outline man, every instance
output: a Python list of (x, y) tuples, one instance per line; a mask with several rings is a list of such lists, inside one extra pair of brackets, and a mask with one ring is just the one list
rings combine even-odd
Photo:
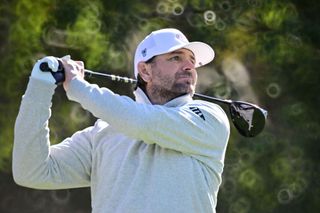
[[(133, 213), (194, 212), (215, 212), (218, 188), (221, 182), (225, 153), (230, 131), (228, 120), (223, 110), (215, 104), (192, 99), (197, 79), (196, 67), (209, 63), (214, 58), (214, 52), (211, 47), (201, 42), (189, 42), (179, 30), (169, 28), (152, 32), (137, 47), (134, 63), (135, 76), (140, 80), (134, 93), (137, 101), (115, 94), (107, 88), (100, 88), (83, 80), (84, 63), (65, 57), (62, 61), (65, 71), (65, 80), (63, 84), (69, 99), (80, 103), (84, 109), (88, 110), (99, 118), (95, 125), (78, 132), (56, 145), (50, 146), (48, 123), (52, 96), (54, 92), (56, 80), (53, 74), (58, 68), (59, 63), (55, 57), (46, 57), (37, 62), (33, 69), (27, 89), (22, 101), (15, 127), (15, 137), (13, 155), (13, 173), (16, 183), (23, 186), (41, 189), (57, 189), (81, 187), (91, 187), (92, 212)], [(45, 61), (53, 72), (40, 72), (39, 65)]]

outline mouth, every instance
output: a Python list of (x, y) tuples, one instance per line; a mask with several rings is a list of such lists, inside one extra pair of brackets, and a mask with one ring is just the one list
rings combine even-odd
[(184, 73), (177, 76), (177, 78), (178, 81), (186, 81), (191, 83), (195, 80), (194, 79), (191, 73)]
[(178, 80), (179, 79), (193, 79), (193, 78), (192, 74), (188, 72), (183, 72), (185, 73), (182, 73), (176, 76)]
[(176, 83), (185, 85), (189, 85), (189, 86), (194, 84), (194, 79), (192, 77), (188, 76), (181, 76), (183, 77), (179, 77), (176, 81)]
[(176, 72), (175, 80), (176, 78), (176, 83), (186, 85), (190, 85), (188, 86), (194, 85), (196, 80), (195, 81), (195, 77), (191, 71), (187, 71), (183, 70), (185, 71), (181, 71), (177, 73)]
[(179, 76), (178, 79), (192, 79), (192, 76)]

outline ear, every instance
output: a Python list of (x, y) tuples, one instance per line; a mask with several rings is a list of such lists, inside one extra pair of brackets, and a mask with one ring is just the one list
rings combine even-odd
[(150, 82), (152, 78), (152, 74), (150, 64), (148, 64), (144, 62), (139, 62), (138, 65), (138, 72), (140, 76), (144, 81), (148, 83), (149, 82)]

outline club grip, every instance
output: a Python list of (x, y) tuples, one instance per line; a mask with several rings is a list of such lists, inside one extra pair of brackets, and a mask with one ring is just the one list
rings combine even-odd
[[(40, 70), (44, 72), (52, 72), (52, 71), (49, 67), (47, 62), (42, 62), (39, 66)], [(64, 71), (63, 65), (61, 61), (59, 59), (58, 62), (59, 64), (57, 72), (62, 71)]]
[(64, 68), (62, 63), (59, 59), (58, 61), (59, 63), (58, 70), (55, 72), (53, 72), (49, 67), (47, 62), (43, 62), (39, 65), (39, 69), (43, 72), (50, 72), (56, 81), (56, 84), (62, 84), (60, 83), (64, 82), (65, 78)]
[(51, 70), (49, 67), (47, 62), (43, 62), (39, 65), (39, 69), (44, 72), (50, 72)]

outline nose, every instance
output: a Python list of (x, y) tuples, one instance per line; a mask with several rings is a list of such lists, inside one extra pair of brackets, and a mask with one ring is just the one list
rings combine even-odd
[(189, 71), (195, 69), (195, 64), (193, 63), (194, 62), (188, 59), (186, 59), (185, 61), (184, 59), (183, 70)]

